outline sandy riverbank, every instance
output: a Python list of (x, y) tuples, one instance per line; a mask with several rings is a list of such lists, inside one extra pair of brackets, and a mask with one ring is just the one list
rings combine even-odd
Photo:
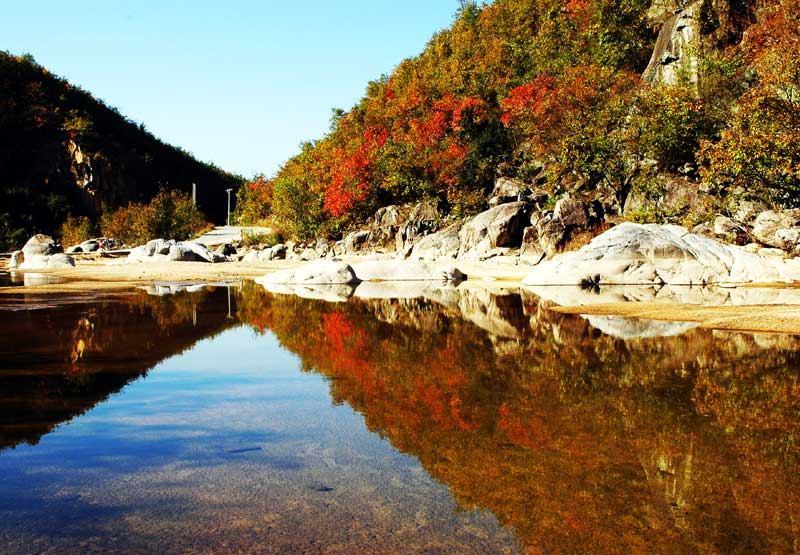
[[(75, 268), (58, 270), (39, 270), (33, 273), (67, 281), (29, 286), (0, 287), (0, 295), (35, 293), (64, 293), (80, 291), (105, 291), (123, 289), (161, 282), (186, 282), (193, 283), (231, 281), (256, 278), (270, 272), (299, 266), (304, 262), (280, 260), (260, 263), (240, 263), (232, 262), (213, 264), (197, 262), (111, 263), (106, 259), (80, 260)], [(598, 304), (586, 303), (579, 306), (557, 306), (552, 309), (564, 313), (621, 316), (655, 320), (698, 322), (702, 327), (728, 330), (791, 333), (800, 334), (800, 304), (764, 304), (718, 305), (677, 303), (668, 301), (607, 303), (598, 299)], [(490, 289), (522, 286), (520, 282), (530, 270), (530, 266), (517, 266), (486, 261), (447, 260), (469, 276), (468, 287)]]

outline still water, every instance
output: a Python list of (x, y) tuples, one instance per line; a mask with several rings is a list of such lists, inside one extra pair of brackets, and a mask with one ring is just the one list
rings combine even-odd
[(337, 303), (270, 294), (252, 283), (158, 296), (140, 290), (96, 296), (0, 296), (0, 554), (168, 553), (665, 553), (797, 553), (800, 549), (800, 480), (797, 439), (800, 432), (800, 337), (713, 332), (686, 325), (561, 315), (530, 292), (450, 290), (436, 298), (351, 300)]

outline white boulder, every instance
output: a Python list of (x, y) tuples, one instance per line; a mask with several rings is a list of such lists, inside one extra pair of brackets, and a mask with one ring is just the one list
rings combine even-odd
[(800, 280), (800, 260), (785, 260), (775, 257), (762, 257), (735, 246), (724, 245), (712, 239), (692, 234), (682, 227), (669, 225), (623, 223), (597, 237), (578, 251), (566, 253), (539, 264), (522, 282), (528, 285), (581, 285), (617, 284), (634, 285), (667, 284), (672, 285), (731, 284), (761, 282), (788, 282)]
[(351, 266), (343, 262), (323, 259), (319, 259), (303, 265), (297, 268), (284, 270), (267, 274), (255, 280), (259, 284), (297, 284), (315, 285), (324, 284), (353, 284), (359, 281)]

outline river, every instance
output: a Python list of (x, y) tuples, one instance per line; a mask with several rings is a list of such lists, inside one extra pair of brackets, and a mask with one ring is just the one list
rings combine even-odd
[(326, 301), (270, 294), (252, 282), (191, 292), (168, 288), (100, 293), (4, 295), (0, 300), (0, 548), (3, 554), (173, 553), (365, 553), (556, 553), (709, 553), (797, 553), (800, 549), (800, 409), (800, 337), (722, 332), (681, 324), (559, 314), (532, 293), (515, 289), (493, 291), (452, 289), (435, 298)]

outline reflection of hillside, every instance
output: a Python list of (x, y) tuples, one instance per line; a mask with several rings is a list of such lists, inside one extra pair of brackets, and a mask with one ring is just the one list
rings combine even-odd
[(0, 323), (0, 390), (3, 399), (0, 405), (0, 449), (22, 442), (35, 443), (55, 426), (93, 407), (162, 360), (186, 349), (199, 340), (231, 326), (232, 320), (226, 319), (228, 309), (226, 292), (222, 289), (196, 294), (183, 293), (163, 298), (152, 297), (140, 292), (112, 299), (70, 303), (45, 309), (6, 313)]
[(791, 552), (796, 535), (800, 480), (796, 474), (798, 449), (794, 440), (800, 430), (800, 391), (797, 376), (799, 342), (792, 338), (719, 333), (696, 329), (673, 337), (626, 340), (605, 335), (580, 318), (551, 312), (533, 295), (460, 293), (447, 307), (425, 300), (358, 300), (336, 304), (270, 295), (258, 289), (245, 289), (239, 299), (240, 317), (260, 330), (272, 330), (285, 347), (299, 354), (305, 367), (330, 377), (332, 397), (362, 413), (370, 429), (388, 438), (395, 447), (418, 458), (433, 477), (447, 484), (464, 509), (476, 506), (492, 510), (502, 522), (513, 527), (530, 553), (726, 553)]

